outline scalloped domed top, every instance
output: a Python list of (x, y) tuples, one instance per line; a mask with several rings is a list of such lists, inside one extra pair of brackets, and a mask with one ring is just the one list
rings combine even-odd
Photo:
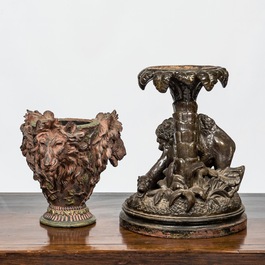
[(224, 88), (227, 84), (229, 74), (225, 68), (217, 66), (210, 66), (188, 65), (169, 65), (167, 66), (154, 66), (148, 67), (141, 71), (138, 76), (139, 85), (141, 89), (145, 89), (145, 87), (149, 81), (153, 80), (153, 82), (158, 91), (162, 93), (165, 93), (172, 82), (175, 83), (181, 83), (192, 88), (197, 87), (198, 84), (205, 87), (206, 91), (210, 91), (217, 82), (220, 81)]

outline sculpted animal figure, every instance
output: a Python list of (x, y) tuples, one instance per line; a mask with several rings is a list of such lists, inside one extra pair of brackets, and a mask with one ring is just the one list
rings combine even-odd
[(236, 146), (233, 140), (219, 127), (217, 125), (213, 119), (203, 114), (198, 114), (199, 126), (199, 139), (198, 150), (201, 161), (208, 167), (212, 167), (212, 166), (216, 169), (224, 169), (230, 166), (232, 161)]
[[(197, 118), (198, 124), (198, 143), (197, 148), (199, 160), (204, 163), (207, 168), (224, 169), (230, 166), (235, 150), (235, 143), (215, 122), (215, 121), (206, 115), (202, 114), (198, 114)], [(162, 152), (162, 155), (149, 171), (145, 175), (138, 178), (138, 192), (143, 193), (150, 189), (155, 188), (157, 182), (165, 177), (164, 172), (174, 160), (173, 148), (174, 140), (174, 129), (173, 118), (170, 118), (163, 121), (156, 130), (157, 140), (159, 144), (159, 148)]]
[(43, 192), (48, 201), (52, 201), (53, 205), (60, 206), (82, 205), (90, 197), (97, 182), (99, 181), (101, 173), (106, 167), (109, 160), (113, 166), (117, 166), (119, 161), (127, 154), (122, 140), (120, 134), (122, 130), (122, 126), (115, 111), (111, 113), (99, 113), (94, 120), (62, 120), (54, 118), (54, 114), (49, 111), (43, 113), (28, 111), (25, 117), (25, 121), (21, 128), (23, 135), (23, 139), (21, 147), (22, 153), (26, 158), (28, 165), (34, 173), (34, 179), (39, 181)]

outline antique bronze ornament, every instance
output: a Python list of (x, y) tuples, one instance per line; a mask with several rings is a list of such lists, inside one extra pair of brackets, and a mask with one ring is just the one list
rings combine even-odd
[(27, 111), (25, 117), (25, 121), (21, 126), (23, 137), (21, 148), (22, 153), (26, 158), (27, 163), (34, 174), (34, 179), (39, 181), (42, 191), (48, 202), (49, 206), (46, 213), (41, 217), (40, 222), (43, 224), (55, 227), (79, 227), (93, 224), (96, 220), (89, 210), (85, 203), (90, 197), (96, 184), (99, 181), (101, 172), (105, 170), (109, 160), (113, 166), (117, 166), (119, 161), (125, 156), (126, 152), (123, 142), (120, 136), (122, 129), (122, 125), (118, 120), (118, 116), (116, 112), (108, 113), (99, 113), (95, 119), (57, 119), (51, 111), (46, 111), (42, 114), (37, 111)]
[(203, 86), (209, 92), (219, 80), (223, 87), (227, 86), (228, 74), (226, 68), (210, 66), (159, 66), (145, 68), (139, 75), (139, 86), (144, 90), (148, 82), (152, 80), (154, 85), (159, 92), (164, 93), (169, 89), (173, 99), (173, 106), (174, 112), (172, 117), (163, 121), (156, 130), (157, 139), (162, 155), (150, 170), (145, 175), (138, 177), (138, 191), (124, 202), (120, 216), (120, 222), (121, 226), (134, 232), (152, 236), (171, 238), (206, 238), (222, 236), (238, 232), (246, 228), (247, 220), (241, 200), (237, 192), (244, 174), (244, 166), (234, 168), (230, 167), (235, 149), (235, 143), (215, 122), (214, 120), (206, 115), (197, 113), (197, 106), (196, 99)]

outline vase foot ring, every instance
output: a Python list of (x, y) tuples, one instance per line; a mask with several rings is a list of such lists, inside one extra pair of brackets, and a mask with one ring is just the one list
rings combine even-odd
[(230, 220), (226, 220), (226, 222), (216, 224), (192, 225), (167, 225), (160, 223), (150, 222), (129, 216), (123, 211), (120, 214), (120, 225), (124, 228), (133, 232), (141, 234), (155, 237), (180, 239), (181, 238), (211, 238), (224, 236), (236, 233), (246, 229), (247, 225), (247, 218), (246, 214), (242, 214), (242, 215), (235, 219)]
[(77, 227), (82, 227), (94, 224), (96, 221), (96, 219), (94, 215), (90, 213), (90, 212), (86, 205), (74, 207), (64, 207), (52, 206), (50, 205), (47, 210), (47, 212), (43, 214), (40, 219), (41, 224), (53, 227), (62, 227), (66, 228)]

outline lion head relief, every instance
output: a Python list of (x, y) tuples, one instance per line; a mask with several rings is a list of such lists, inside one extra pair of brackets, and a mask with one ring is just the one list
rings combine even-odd
[(66, 136), (62, 134), (59, 130), (51, 130), (43, 132), (42, 132), (38, 134), (37, 133), (36, 140), (39, 152), (40, 160), (40, 168), (45, 171), (49, 171), (53, 172), (54, 171), (58, 168), (60, 160), (61, 154), (63, 153), (67, 140)]

